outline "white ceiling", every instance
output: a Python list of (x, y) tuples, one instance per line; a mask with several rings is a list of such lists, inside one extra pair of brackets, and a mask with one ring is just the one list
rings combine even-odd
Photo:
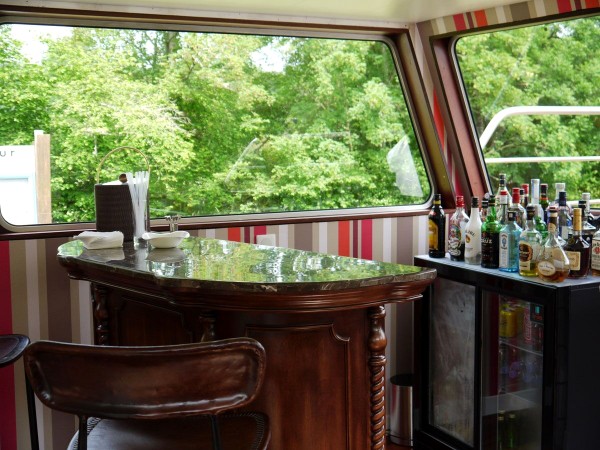
[(78, 9), (176, 15), (233, 18), (256, 20), (269, 20), (295, 22), (378, 25), (388, 27), (408, 24), (459, 13), (515, 3), (524, 0), (110, 0), (106, 1), (90, 0), (57, 1), (53, 0), (3, 0), (3, 4), (23, 5), (54, 8)]

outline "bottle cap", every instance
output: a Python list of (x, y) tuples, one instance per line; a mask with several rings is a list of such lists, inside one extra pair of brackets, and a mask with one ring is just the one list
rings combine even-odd
[(564, 191), (566, 188), (566, 186), (564, 182), (559, 182), (555, 183), (555, 189), (557, 192)]
[(479, 204), (479, 198), (477, 196), (473, 196), (475, 197), (472, 197), (471, 204), (472, 208), (478, 208)]
[(523, 189), (525, 194), (528, 194), (529, 192), (529, 184), (522, 184), (521, 186)]
[(456, 206), (459, 207), (464, 207), (464, 196), (460, 195), (457, 195), (456, 198)]
[(567, 202), (567, 195), (566, 191), (559, 191), (559, 198), (558, 196), (560, 206), (566, 206)]
[(434, 194), (434, 203), (441, 203), (441, 194)]
[(520, 188), (516, 187), (514, 188), (512, 188), (512, 202), (515, 203), (519, 203), (520, 201)]
[(507, 215), (508, 221), (515, 221), (516, 219), (516, 211), (512, 209), (508, 211)]
[(490, 194), (488, 201), (488, 205), (493, 206), (495, 206), (495, 196), (494, 194)]
[(530, 220), (534, 218), (536, 209), (535, 205), (527, 205), (526, 207), (526, 211), (527, 219)]
[(591, 194), (589, 192), (585, 192), (583, 193), (582, 194), (582, 200), (586, 201), (586, 202), (590, 200), (591, 198)]
[(542, 193), (547, 194), (548, 186), (548, 184), (546, 183), (541, 183), (540, 185), (540, 189)]

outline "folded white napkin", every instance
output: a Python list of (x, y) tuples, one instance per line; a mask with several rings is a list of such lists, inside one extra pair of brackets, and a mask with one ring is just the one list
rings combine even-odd
[(123, 233), (119, 231), (109, 232), (99, 232), (85, 231), (74, 237), (81, 241), (86, 249), (96, 249), (115, 248), (123, 246), (124, 237)]

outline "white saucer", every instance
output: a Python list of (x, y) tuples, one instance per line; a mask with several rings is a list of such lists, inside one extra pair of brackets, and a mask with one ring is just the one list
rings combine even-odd
[(146, 240), (149, 243), (156, 248), (173, 248), (178, 246), (184, 238), (190, 237), (188, 231), (175, 231), (173, 232), (147, 232), (142, 235), (142, 239)]

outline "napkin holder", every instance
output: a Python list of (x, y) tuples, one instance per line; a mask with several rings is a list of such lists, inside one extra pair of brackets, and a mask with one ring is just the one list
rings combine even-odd
[[(101, 168), (107, 157), (115, 152), (123, 150), (132, 150), (143, 156), (149, 173), (150, 169), (147, 157), (139, 150), (133, 147), (119, 147), (112, 150), (101, 160), (97, 170), (97, 178), (94, 190), (96, 217), (96, 230), (100, 232), (121, 231), (124, 236), (124, 241), (133, 241), (135, 228), (131, 194), (127, 183), (111, 184), (102, 184), (99, 182)], [(149, 200), (147, 196), (146, 207), (146, 229), (150, 228), (149, 219)]]

